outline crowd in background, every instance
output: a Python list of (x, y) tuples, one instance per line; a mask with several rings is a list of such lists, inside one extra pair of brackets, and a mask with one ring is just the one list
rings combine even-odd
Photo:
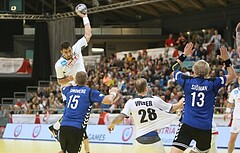
[[(137, 58), (133, 57), (131, 53), (125, 55), (121, 60), (114, 54), (108, 57), (102, 56), (99, 63), (93, 68), (86, 66), (88, 77), (87, 85), (92, 88), (98, 90), (103, 93), (108, 94), (109, 88), (113, 86), (118, 87), (119, 91), (120, 91), (117, 100), (116, 98), (113, 105), (94, 105), (93, 109), (93, 113), (98, 113), (104, 111), (112, 113), (119, 113), (128, 99), (134, 97), (136, 94), (134, 90), (134, 81), (139, 78), (143, 77), (148, 80), (149, 90), (149, 94), (159, 96), (168, 103), (176, 103), (183, 95), (181, 87), (175, 83), (175, 81), (169, 73), (169, 68), (182, 52), (185, 45), (188, 41), (192, 41), (195, 45), (195, 51), (192, 56), (187, 58), (187, 61), (196, 61), (202, 59), (206, 60), (210, 64), (211, 70), (209, 76), (211, 78), (224, 75), (227, 73), (225, 65), (218, 57), (220, 45), (225, 45), (228, 49), (233, 65), (236, 66), (240, 65), (240, 62), (234, 46), (233, 47), (226, 42), (224, 40), (217, 30), (209, 30), (203, 35), (197, 33), (187, 37), (180, 33), (176, 40), (171, 33), (165, 42), (166, 54), (160, 54), (156, 59), (149, 56), (147, 51), (139, 52)], [(9, 113), (12, 114), (32, 114), (36, 113), (43, 114), (47, 113), (52, 114), (56, 114), (63, 113), (64, 103), (62, 100), (60, 87), (57, 82), (50, 82), (49, 87), (39, 87), (37, 92), (27, 96), (27, 100), (18, 99), (15, 105), (9, 105), (9, 108), (0, 107), (0, 116), (4, 116)], [(227, 102), (228, 95), (232, 89), (238, 86), (236, 78), (235, 81), (223, 88), (219, 91), (215, 103), (215, 113), (224, 113)], [(188, 75), (192, 75), (192, 70), (185, 67), (181, 67), (181, 71)], [(175, 49), (172, 55), (167, 54), (169, 47), (174, 47)]]

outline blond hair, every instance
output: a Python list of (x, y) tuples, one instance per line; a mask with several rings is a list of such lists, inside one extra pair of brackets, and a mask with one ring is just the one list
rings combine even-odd
[(142, 93), (145, 92), (147, 85), (147, 80), (143, 78), (139, 78), (141, 79), (136, 80), (135, 84), (135, 88), (138, 93)]
[(200, 60), (196, 62), (193, 66), (193, 71), (196, 76), (203, 77), (207, 77), (210, 71), (210, 68), (208, 63), (204, 60)]

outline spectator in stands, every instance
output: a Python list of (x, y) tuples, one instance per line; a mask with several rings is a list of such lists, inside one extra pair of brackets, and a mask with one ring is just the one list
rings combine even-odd
[(109, 113), (103, 110), (101, 110), (97, 113), (99, 113), (99, 116), (98, 125), (106, 125), (104, 124), (108, 125), (109, 123)]
[(179, 56), (179, 54), (178, 47), (175, 47), (175, 48), (172, 55), (173, 58), (178, 58)]
[(25, 102), (20, 101), (22, 100), (18, 98), (16, 102), (16, 105), (19, 105), (17, 106), (21, 108), (23, 103)]
[(168, 103), (173, 104), (177, 103), (178, 102), (175, 98), (175, 95), (173, 94), (171, 94), (170, 98), (168, 102)]
[(239, 56), (237, 51), (231, 47), (229, 47), (229, 54), (230, 58), (233, 58), (233, 55), (237, 55), (237, 58)]
[(126, 52), (123, 56), (122, 61), (123, 61), (127, 62), (127, 56)]
[(225, 40), (224, 38), (221, 38), (220, 42), (221, 44), (219, 45), (224, 46), (227, 48), (229, 47), (229, 45)]
[(214, 49), (212, 53), (213, 57), (214, 56), (218, 54), (218, 55), (220, 54), (218, 53), (221, 45), (221, 38), (222, 38), (220, 34), (219, 35), (217, 30), (214, 30), (214, 36), (213, 34), (209, 42), (207, 43), (210, 44), (213, 42), (214, 46)]
[(153, 91), (152, 95), (156, 96), (160, 96), (159, 92), (159, 88), (155, 86), (153, 89)]
[(7, 117), (8, 113), (8, 112), (7, 108), (6, 108), (1, 105), (0, 106), (0, 117)]
[(3, 114), (3, 110), (4, 110), (1, 104), (0, 105), (0, 117), (1, 117), (5, 116)]
[(189, 71), (186, 67), (183, 67), (182, 66), (181, 71), (184, 75), (190, 76), (190, 72)]
[(179, 34), (179, 36), (176, 43), (178, 47), (178, 50), (183, 51), (185, 44), (186, 46), (187, 40), (181, 31)]
[(212, 35), (212, 30), (210, 29), (208, 29), (206, 34), (204, 36), (204, 43), (208, 43), (210, 41), (213, 34)]
[(138, 52), (137, 61), (141, 61), (142, 59), (142, 53), (140, 52)]
[(103, 79), (103, 83), (108, 86), (111, 84), (111, 77), (109, 73), (107, 72), (105, 72), (104, 75)]
[(240, 65), (240, 60), (235, 53), (233, 56), (233, 58), (231, 58), (231, 60), (234, 66)]
[(165, 47), (174, 47), (175, 45), (175, 40), (173, 38), (173, 34), (169, 34), (169, 36), (165, 41)]
[(214, 79), (215, 77), (216, 79), (216, 71), (215, 70), (211, 70), (210, 73), (210, 78)]
[(207, 55), (208, 54), (206, 48), (205, 50), (202, 46), (200, 47), (194, 51), (197, 52), (197, 56), (196, 54), (197, 58), (195, 59), (201, 59), (205, 60)]
[(127, 61), (130, 62), (132, 62), (133, 58), (132, 54), (133, 53), (129, 52), (127, 57)]

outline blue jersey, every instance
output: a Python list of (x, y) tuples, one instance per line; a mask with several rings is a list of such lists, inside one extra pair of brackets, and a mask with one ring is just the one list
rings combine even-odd
[(92, 104), (96, 102), (101, 103), (105, 95), (101, 94), (100, 92), (96, 90), (92, 90), (91, 88), (84, 86), (67, 86), (69, 87), (65, 87), (62, 89), (62, 93), (67, 97), (66, 104), (63, 117), (61, 124), (61, 126), (72, 126), (81, 129), (81, 128), (85, 128), (87, 124), (89, 119), (92, 106)]
[(221, 77), (217, 77), (214, 79), (206, 79), (198, 77), (191, 77), (183, 75), (181, 71), (175, 71), (174, 74), (174, 78), (178, 84), (180, 84), (183, 88), (185, 100), (184, 111), (184, 113), (181, 121), (186, 124), (192, 127), (205, 130), (210, 130), (212, 127), (212, 121), (214, 109), (215, 98), (216, 94), (220, 88), (225, 86), (226, 80), (226, 76)]

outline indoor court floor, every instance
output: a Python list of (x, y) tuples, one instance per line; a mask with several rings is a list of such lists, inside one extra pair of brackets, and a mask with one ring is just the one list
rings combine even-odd
[[(42, 141), (22, 140), (2, 139), (0, 139), (0, 153), (58, 153), (60, 150), (60, 146), (58, 142), (52, 141)], [(115, 153), (130, 153), (131, 151), (132, 146), (131, 145), (113, 144), (90, 143), (90, 149), (91, 153), (110, 153), (108, 152)], [(217, 153), (227, 153), (227, 149), (220, 149), (218, 150), (219, 152)], [(170, 151), (170, 147), (165, 147), (167, 153), (171, 152)], [(235, 150), (234, 153), (240, 153), (240, 150)], [(84, 148), (82, 148), (81, 153), (84, 153)], [(184, 152), (189, 152), (189, 150), (188, 150)]]

